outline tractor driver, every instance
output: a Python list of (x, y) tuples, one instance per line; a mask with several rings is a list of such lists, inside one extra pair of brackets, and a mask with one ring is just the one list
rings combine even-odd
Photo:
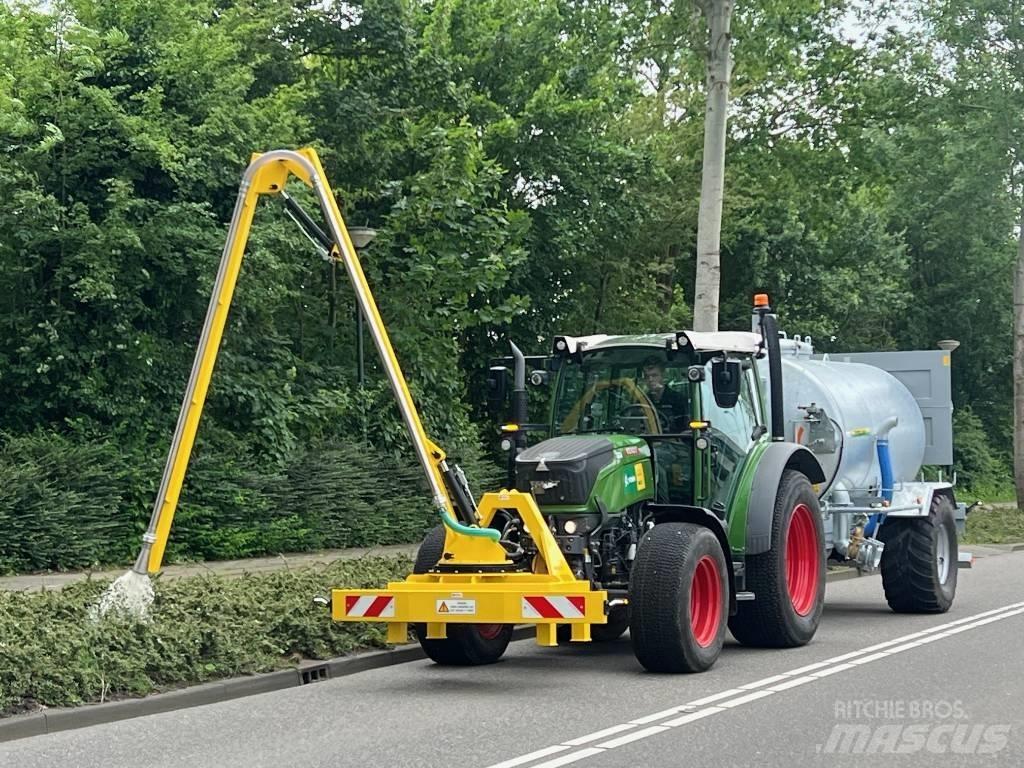
[(667, 427), (667, 431), (676, 432), (682, 429), (689, 414), (688, 399), (685, 394), (674, 390), (667, 386), (666, 382), (664, 361), (652, 355), (643, 362), (643, 375), (647, 396), (658, 412), (663, 422)]

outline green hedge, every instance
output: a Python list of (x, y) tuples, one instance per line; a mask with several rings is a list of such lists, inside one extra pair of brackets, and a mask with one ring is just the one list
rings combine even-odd
[(411, 567), (408, 558), (366, 558), (336, 562), (330, 565), (235, 578), (208, 576), (168, 581), (155, 580), (155, 602), (149, 622), (139, 623), (115, 615), (93, 621), (89, 612), (108, 582), (98, 581), (79, 582), (56, 592), (0, 592), (0, 716), (47, 706), (72, 706), (290, 666), (303, 658), (322, 659), (384, 644), (384, 625), (334, 623), (324, 609), (311, 603), (312, 597), (339, 586), (372, 588), (405, 576)]
[[(435, 522), (424, 478), (414, 460), (384, 455), (366, 446), (349, 443), (294, 451), (281, 462), (265, 462), (241, 452), (201, 446), (193, 457), (168, 546), (167, 560), (241, 558), (291, 551), (414, 542)], [(0, 572), (82, 568), (128, 563), (134, 558), (149, 517), (164, 462), (163, 448), (145, 452), (103, 441), (78, 442), (53, 434), (8, 438), (0, 446)], [(467, 470), (479, 489), (496, 487), (497, 469), (470, 450), (466, 457)]]

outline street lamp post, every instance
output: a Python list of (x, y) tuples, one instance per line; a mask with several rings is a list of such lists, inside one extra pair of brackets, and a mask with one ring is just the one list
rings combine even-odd
[[(365, 380), (364, 341), (363, 325), (364, 321), (363, 315), (357, 303), (355, 310), (357, 361), (357, 383), (359, 387), (363, 387)], [(357, 250), (363, 250), (376, 237), (377, 231), (369, 227), (350, 227), (348, 232), (353, 244)]]

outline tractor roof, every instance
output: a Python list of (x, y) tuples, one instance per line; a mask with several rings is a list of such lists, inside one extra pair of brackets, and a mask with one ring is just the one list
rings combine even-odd
[(556, 338), (566, 340), (571, 350), (582, 349), (589, 351), (619, 347), (636, 346), (646, 346), (664, 349), (667, 341), (678, 341), (680, 348), (689, 348), (698, 351), (717, 352), (715, 351), (756, 354), (761, 351), (762, 340), (760, 334), (752, 332), (731, 331), (707, 332), (681, 331), (680, 332), (626, 335), (595, 335), (576, 337), (565, 336)]

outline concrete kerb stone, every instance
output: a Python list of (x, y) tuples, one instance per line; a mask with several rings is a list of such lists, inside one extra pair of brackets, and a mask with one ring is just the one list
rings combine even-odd
[[(424, 659), (425, 655), (417, 644), (393, 649), (375, 651), (320, 661), (305, 662), (297, 668), (225, 680), (139, 698), (88, 705), (76, 708), (54, 709), (0, 719), (0, 742), (8, 741), (159, 713), (173, 711), (302, 685), (303, 669), (326, 667), (330, 679)], [(853, 568), (838, 568), (828, 572), (826, 580), (831, 582), (857, 578), (861, 575)], [(532, 639), (535, 631), (532, 626), (518, 626), (513, 633), (513, 640)], [(1004, 546), (1003, 552), (1024, 551), (1024, 543)]]
[(47, 733), (45, 713), (41, 712), (14, 716), (0, 720), (0, 742), (42, 735)]

